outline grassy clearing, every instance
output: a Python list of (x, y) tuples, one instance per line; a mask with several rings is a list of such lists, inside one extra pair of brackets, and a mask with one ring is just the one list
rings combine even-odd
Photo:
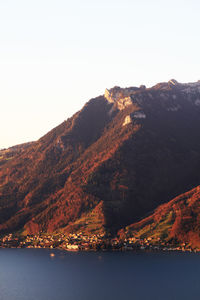
[(150, 237), (154, 239), (160, 238), (162, 239), (167, 238), (169, 234), (169, 230), (170, 230), (173, 223), (174, 223), (175, 217), (173, 211), (171, 211), (158, 223), (153, 223), (153, 219), (152, 222), (152, 223), (145, 226), (137, 233), (136, 232), (135, 236), (141, 238), (146, 238)]

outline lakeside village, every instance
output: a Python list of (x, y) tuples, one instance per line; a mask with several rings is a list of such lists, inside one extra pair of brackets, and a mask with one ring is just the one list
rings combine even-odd
[(162, 240), (159, 238), (147, 238), (141, 239), (133, 237), (125, 238), (123, 240), (119, 238), (108, 238), (102, 234), (88, 236), (81, 233), (65, 235), (61, 233), (59, 234), (47, 234), (41, 233), (37, 235), (27, 235), (25, 236), (10, 234), (0, 237), (0, 248), (39, 248), (60, 249), (70, 251), (112, 251), (116, 250), (121, 251), (184, 251), (196, 251), (194, 252), (200, 251), (199, 249), (193, 249), (188, 245), (184, 243), (175, 245)]

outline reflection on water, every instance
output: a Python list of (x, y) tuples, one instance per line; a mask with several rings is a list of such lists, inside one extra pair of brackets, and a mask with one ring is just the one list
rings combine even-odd
[(103, 300), (134, 299), (138, 300), (149, 299), (155, 300), (188, 299), (200, 299), (200, 255), (189, 253), (138, 253), (104, 252), (90, 253), (80, 252), (71, 253), (58, 250), (30, 249), (0, 249), (0, 300), (63, 300), (67, 299), (72, 300)]

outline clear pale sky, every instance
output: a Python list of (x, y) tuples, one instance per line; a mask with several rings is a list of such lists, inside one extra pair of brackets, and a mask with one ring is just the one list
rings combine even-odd
[(0, 0), (0, 144), (1, 148), (37, 139), (81, 108), (90, 98), (103, 94), (105, 89), (118, 85), (123, 87), (144, 85), (151, 86), (159, 82), (174, 78), (180, 82), (192, 82), (200, 79), (200, 17), (200, 0), (170, 0), (166, 1), (158, 0), (36, 0)]

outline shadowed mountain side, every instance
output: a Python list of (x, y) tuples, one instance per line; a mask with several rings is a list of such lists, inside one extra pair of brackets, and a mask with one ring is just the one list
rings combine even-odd
[(140, 126), (136, 132), (132, 132), (129, 138), (118, 149), (111, 158), (103, 163), (89, 178), (86, 188), (87, 192), (91, 193), (103, 200), (106, 223), (106, 227), (111, 230), (115, 230), (139, 219), (147, 214), (161, 203), (163, 203), (199, 184), (200, 180), (199, 170), (200, 164), (200, 142), (198, 138), (198, 129), (200, 125), (199, 111), (194, 111), (187, 106), (186, 98), (181, 100), (187, 108), (176, 113), (166, 111), (157, 102), (149, 108), (149, 103), (143, 105), (143, 110), (146, 116), (144, 120), (137, 120), (137, 124)]

